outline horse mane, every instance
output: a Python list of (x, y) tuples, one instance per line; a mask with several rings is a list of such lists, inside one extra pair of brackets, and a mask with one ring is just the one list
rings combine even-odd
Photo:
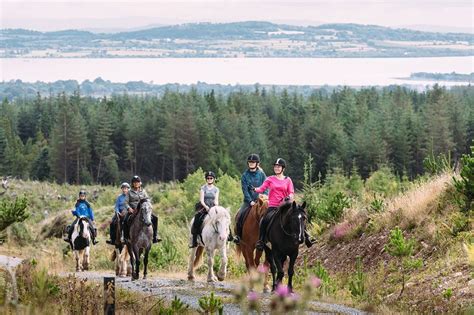
[(230, 222), (230, 217), (229, 210), (221, 206), (215, 206), (211, 208), (210, 208), (208, 212), (209, 215), (205, 217), (204, 224), (205, 224), (210, 221), (213, 222), (220, 220), (222, 218), (227, 218)]

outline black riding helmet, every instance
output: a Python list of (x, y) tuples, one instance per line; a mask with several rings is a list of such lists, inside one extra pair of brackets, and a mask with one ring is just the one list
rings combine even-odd
[(83, 195), (87, 195), (87, 192), (84, 190), (80, 190), (79, 192), (79, 196)]
[(258, 154), (250, 154), (247, 159), (247, 162), (255, 162), (259, 163), (260, 162), (260, 158)]
[(132, 185), (134, 182), (141, 182), (141, 178), (137, 175), (136, 175), (132, 177), (131, 181)]
[(279, 165), (283, 167), (281, 168), (285, 168), (286, 166), (286, 162), (285, 160), (281, 158), (277, 158), (277, 160), (272, 164), (275, 165)]
[(216, 179), (216, 177), (215, 173), (211, 171), (206, 171), (204, 175), (205, 179), (207, 179), (207, 177), (214, 177), (212, 178)]

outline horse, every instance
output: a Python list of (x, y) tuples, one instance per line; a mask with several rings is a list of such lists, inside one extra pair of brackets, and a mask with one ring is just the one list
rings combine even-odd
[[(219, 206), (215, 206), (209, 209), (208, 214), (204, 220), (202, 232), (202, 238), (198, 239), (198, 246), (191, 249), (188, 265), (188, 280), (193, 281), (194, 279), (194, 269), (198, 264), (205, 248), (207, 255), (208, 272), (207, 281), (210, 282), (223, 281), (226, 275), (227, 261), (227, 239), (230, 232), (230, 218), (229, 209)], [(216, 279), (213, 269), (214, 256), (215, 250), (219, 250), (221, 254), (221, 265)], [(194, 219), (191, 222), (191, 226)]]
[[(307, 217), (305, 209), (306, 202), (299, 206), (294, 202), (283, 204), (278, 210), (274, 217), (272, 222), (267, 231), (267, 242), (265, 246), (266, 257), (270, 265), (273, 281), (272, 290), (273, 292), (282, 281), (284, 275), (283, 266), (287, 256), (290, 258), (288, 269), (288, 288), (291, 293), (293, 290), (292, 283), (292, 279), (294, 272), (294, 266), (298, 253), (300, 244), (304, 242), (304, 234)], [(270, 247), (266, 246), (270, 242)]]
[[(261, 251), (255, 251), (255, 246), (259, 236), (259, 225), (260, 221), (265, 214), (268, 208), (268, 195), (260, 194), (255, 204), (251, 207), (243, 224), (242, 231), (242, 236), (239, 245), (236, 246), (237, 255), (242, 254), (244, 258), (246, 267), (248, 272), (252, 269), (256, 269), (259, 265), (261, 256), (263, 252)], [(264, 274), (264, 292), (268, 292), (269, 290), (267, 273)], [(268, 264), (265, 260), (265, 265), (267, 266), (266, 270), (268, 270)], [(238, 222), (237, 214), (234, 222)], [(235, 231), (236, 233), (236, 226)]]
[(129, 240), (125, 240), (130, 257), (130, 262), (132, 266), (132, 280), (137, 280), (139, 277), (140, 255), (144, 252), (144, 257), (143, 261), (144, 267), (143, 279), (146, 279), (147, 275), (148, 256), (151, 248), (152, 242), (153, 231), (151, 219), (152, 209), (151, 202), (147, 199), (142, 199), (138, 205), (137, 212), (134, 216), (133, 220), (130, 224), (129, 232), (130, 236)]
[(115, 270), (116, 276), (123, 277), (131, 275), (131, 271), (130, 256), (128, 252), (128, 248), (126, 244), (122, 243), (121, 239), (122, 231), (120, 222), (121, 218), (119, 213), (116, 212), (114, 217), (113, 222), (115, 226), (115, 241), (114, 245), (115, 247), (111, 257), (111, 261), (115, 261)]
[(77, 219), (74, 225), (69, 228), (73, 229), (71, 240), (71, 244), (74, 254), (76, 262), (76, 271), (88, 270), (89, 267), (90, 249), (91, 238), (89, 226), (89, 221), (87, 217), (82, 216)]

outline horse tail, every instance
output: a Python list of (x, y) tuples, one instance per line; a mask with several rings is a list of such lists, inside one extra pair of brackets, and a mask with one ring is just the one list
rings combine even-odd
[(201, 260), (204, 249), (202, 246), (198, 246), (196, 250), (196, 253), (195, 258), (193, 263), (193, 267), (197, 267)]
[(238, 259), (242, 253), (242, 250), (240, 245), (236, 245), (235, 250), (237, 257)]

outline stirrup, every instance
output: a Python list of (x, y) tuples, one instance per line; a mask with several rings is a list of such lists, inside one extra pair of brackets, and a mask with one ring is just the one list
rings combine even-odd
[(259, 239), (256, 244), (255, 247), (257, 250), (262, 251), (264, 250), (265, 246), (264, 242), (263, 241)]
[(233, 242), (237, 245), (239, 245), (241, 240), (239, 236), (236, 236), (233, 238)]

